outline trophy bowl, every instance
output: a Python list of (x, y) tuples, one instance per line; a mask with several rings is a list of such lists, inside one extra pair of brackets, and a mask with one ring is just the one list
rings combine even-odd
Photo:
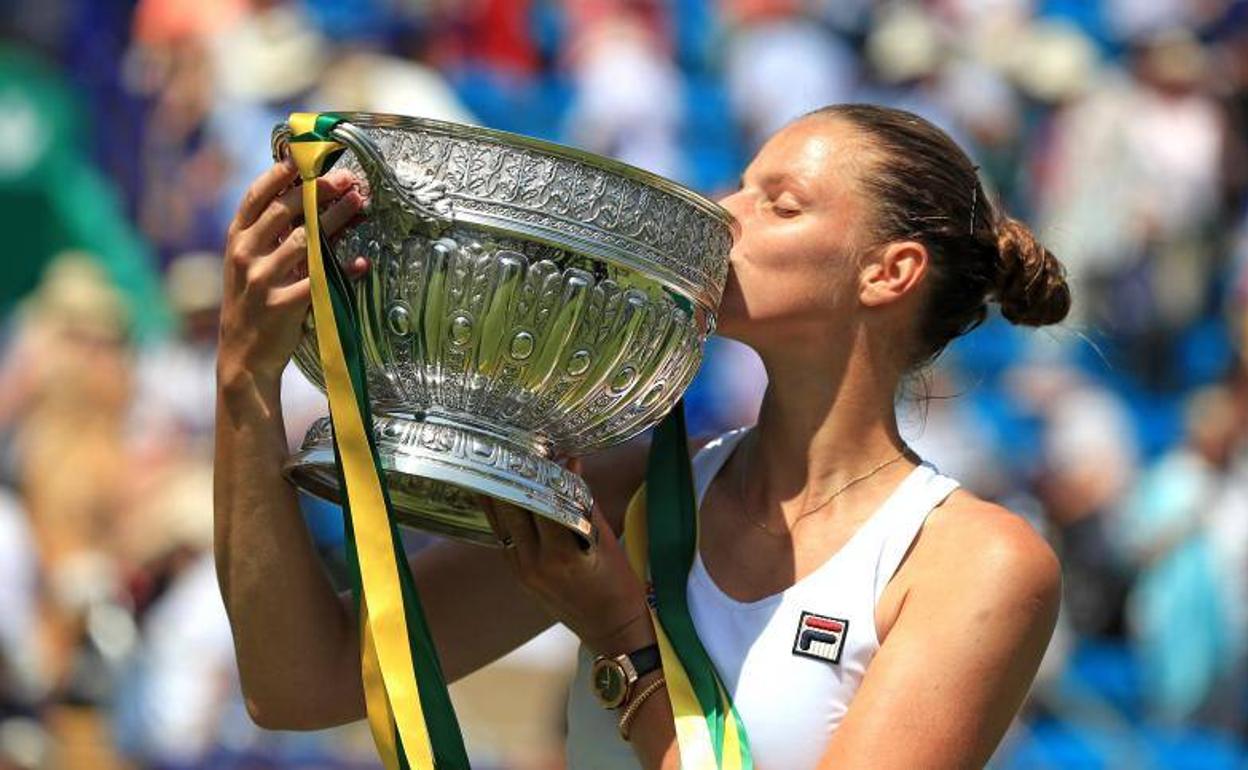
[[(654, 425), (676, 404), (700, 365), (705, 338), (713, 332), (736, 224), (723, 208), (667, 179), (600, 156), (506, 132), (405, 116), (343, 112), (331, 136), (347, 148), (336, 164), (351, 170), (366, 184), (367, 216), (341, 234), (332, 251), (340, 263), (363, 256), (372, 268), (350, 283), (358, 313), (377, 448), (396, 519), (401, 524), (469, 541), (497, 542), (478, 500), (479, 493), (510, 502), (590, 537), (592, 501), (587, 484), (553, 458), (589, 453), (626, 440)], [(341, 501), (329, 417), (316, 421), (284, 471), (299, 489), (332, 501)], [(325, 389), (311, 313), (293, 361), (314, 384)], [(271, 143), (275, 159), (287, 155), (291, 129), (284, 123), (275, 127)]]

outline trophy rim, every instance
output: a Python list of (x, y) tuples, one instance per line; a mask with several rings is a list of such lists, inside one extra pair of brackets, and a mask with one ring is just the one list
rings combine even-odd
[[(620, 160), (569, 145), (514, 132), (472, 124), (440, 120), (434, 118), (375, 112), (331, 111), (329, 113), (349, 123), (367, 128), (410, 130), (422, 130), (454, 137), (481, 138), (530, 149), (590, 165), (657, 188), (666, 193), (682, 199), (717, 219), (728, 228), (734, 242), (740, 237), (740, 223), (727, 209), (704, 195), (676, 181)], [(284, 120), (274, 128), (274, 139), (290, 133), (289, 125)]]

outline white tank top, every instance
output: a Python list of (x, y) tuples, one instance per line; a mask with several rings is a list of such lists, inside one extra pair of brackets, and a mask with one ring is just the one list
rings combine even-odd
[[(830, 738), (844, 716), (868, 666), (879, 647), (874, 621), (876, 604), (929, 513), (959, 486), (926, 462), (913, 470), (865, 523), (826, 562), (782, 592), (751, 602), (740, 602), (725, 594), (713, 581), (698, 554), (691, 569), (687, 591), (690, 612), (698, 635), (730, 693), (747, 731), (755, 766), (760, 770), (811, 770), (817, 765)], [(639, 765), (630, 746), (618, 737), (617, 714), (601, 708), (590, 691), (588, 672), (592, 655), (582, 647), (568, 702), (568, 766), (573, 770), (637, 770)], [(711, 482), (748, 429), (736, 429), (707, 444), (693, 459), (693, 475), (698, 506)]]

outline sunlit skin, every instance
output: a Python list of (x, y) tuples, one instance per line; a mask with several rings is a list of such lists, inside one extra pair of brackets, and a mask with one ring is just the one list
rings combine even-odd
[(863, 236), (871, 211), (854, 188), (855, 172), (873, 151), (854, 132), (814, 120), (800, 122), (781, 132), (766, 143), (742, 175), (740, 189), (719, 202), (734, 215), (741, 227), (730, 256), (730, 274), (718, 313), (720, 334), (763, 348), (767, 341), (824, 334), (834, 319), (840, 320), (854, 305), (851, 264), (865, 244)]
[(873, 236), (872, 204), (859, 181), (879, 156), (867, 138), (849, 125), (823, 117), (811, 117), (792, 124), (768, 141), (743, 173), (741, 189), (720, 201), (740, 222), (740, 234), (730, 255), (731, 268), (719, 316), (719, 334), (750, 344), (762, 357), (770, 383), (750, 454), (767, 468), (760, 476), (773, 489), (759, 496), (783, 509), (804, 510), (808, 507), (807, 493), (816, 497), (868, 465), (871, 457), (883, 459), (902, 448), (894, 417), (893, 392), (910, 363), (910, 343), (923, 306), (928, 254), (920, 244), (911, 242), (881, 243)]
[[(761, 355), (770, 380), (757, 425), (711, 483), (700, 510), (699, 552), (717, 585), (745, 601), (782, 591), (833, 555), (918, 461), (911, 453), (809, 516), (802, 515), (846, 481), (906, 449), (896, 425), (894, 397), (922, 323), (929, 255), (919, 242), (876, 243), (871, 200), (862, 184), (877, 158), (869, 137), (841, 121), (820, 116), (797, 121), (774, 136), (746, 168), (741, 189), (722, 201), (741, 225), (719, 319), (720, 333), (752, 345)], [(292, 172), (278, 168), (256, 182), (231, 229), (219, 369), (217, 453), (217, 556), (222, 590), (231, 618), (248, 709), (257, 722), (272, 727), (312, 729), (362, 717), (358, 638), (348, 602), (333, 594), (306, 536), (294, 494), (280, 477), (285, 451), (276, 378), (290, 353), (306, 303), (306, 285), (273, 279), (300, 263), (297, 249), (272, 246), (272, 235), (293, 220), (278, 197)], [(1021, 518), (960, 490), (934, 511), (876, 608), (876, 629), (882, 645), (819, 766), (830, 768), (964, 768), (984, 765), (1026, 693), (1055, 623), (1061, 575), (1052, 551)], [(596, 652), (618, 655), (655, 641), (643, 594), (615, 538), (628, 500), (643, 480), (646, 446), (634, 441), (570, 464), (592, 487), (601, 542), (586, 554), (566, 529), (511, 506), (489, 505), (491, 521), (516, 547), (501, 551), (447, 542), (421, 552), (411, 561), (443, 667), (452, 681), (503, 654), (559, 620)], [(676, 768), (672, 715), (666, 698), (649, 698), (632, 722), (631, 743), (643, 768)], [(359, 208), (344, 179), (327, 182), (329, 232), (340, 229)], [(748, 525), (747, 517), (782, 537)]]

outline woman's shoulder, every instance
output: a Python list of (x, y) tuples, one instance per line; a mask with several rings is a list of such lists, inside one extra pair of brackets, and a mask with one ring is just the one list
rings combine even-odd
[[(923, 593), (933, 601), (956, 601), (958, 587), (994, 595), (1001, 603), (1035, 602), (1056, 607), (1060, 595), (1061, 575), (1060, 563), (1051, 545), (1024, 517), (1000, 505), (984, 500), (960, 488), (930, 515), (910, 557), (912, 599)], [(927, 586), (938, 584), (942, 590), (925, 590)]]

